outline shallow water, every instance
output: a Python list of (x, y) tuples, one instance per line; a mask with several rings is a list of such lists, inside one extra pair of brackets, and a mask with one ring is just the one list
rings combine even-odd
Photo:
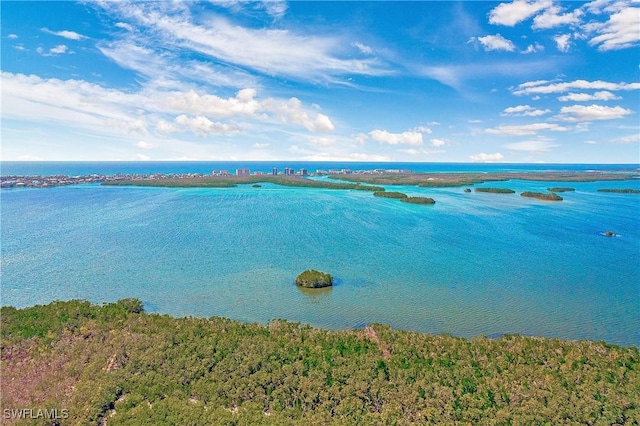
[[(571, 183), (577, 192), (563, 193), (564, 202), (552, 203), (506, 194), (464, 193), (462, 188), (392, 187), (408, 194), (434, 197), (435, 206), (412, 205), (374, 197), (368, 192), (280, 187), (265, 183), (262, 188), (192, 189), (83, 186), (1, 191), (2, 304), (21, 307), (63, 299), (82, 298), (98, 303), (130, 296), (142, 299), (147, 310), (175, 315), (222, 316), (240, 320), (265, 322), (275, 317), (331, 328), (348, 328), (371, 322), (386, 323), (398, 328), (468, 337), (512, 333), (576, 339), (591, 339), (626, 345), (640, 345), (640, 195), (597, 193), (597, 188), (640, 187), (640, 182)], [(294, 284), (296, 274), (309, 267), (330, 272), (338, 281), (332, 290), (315, 293), (300, 291)], [(542, 190), (562, 183), (511, 181), (485, 184), (521, 190)], [(610, 229), (620, 236), (609, 239), (600, 234)]]

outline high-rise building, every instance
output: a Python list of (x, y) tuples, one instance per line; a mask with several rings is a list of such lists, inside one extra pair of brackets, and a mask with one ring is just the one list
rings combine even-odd
[(305, 168), (301, 168), (300, 170), (300, 174), (303, 176), (307, 176), (308, 174), (307, 169)]
[(236, 169), (236, 175), (239, 176), (245, 176), (250, 175), (250, 170), (246, 168), (239, 168), (241, 169)]
[(272, 175), (276, 176), (278, 174), (278, 170), (277, 167), (273, 167), (272, 171)]

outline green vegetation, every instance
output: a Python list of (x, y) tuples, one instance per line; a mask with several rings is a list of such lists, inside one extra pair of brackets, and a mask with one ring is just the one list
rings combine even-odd
[(515, 193), (515, 191), (507, 188), (498, 188), (482, 187), (480, 188), (475, 188), (476, 193), (477, 192), (490, 193), (503, 194), (510, 194)]
[(575, 191), (575, 188), (569, 187), (554, 187), (552, 188), (548, 188), (548, 191), (556, 193), (559, 192), (571, 192)]
[(533, 181), (566, 182), (585, 182), (630, 180), (638, 177), (638, 172), (623, 172), (615, 173), (593, 172), (498, 172), (483, 173), (473, 172), (468, 173), (452, 172), (441, 173), (432, 172), (430, 173), (378, 173), (345, 175), (341, 174), (331, 175), (331, 178), (345, 181), (365, 183), (379, 185), (416, 185), (420, 187), (447, 187), (468, 186), (487, 182), (506, 181), (514, 179)]
[(640, 194), (640, 189), (637, 189), (627, 188), (625, 189), (598, 189), (598, 192), (619, 193), (632, 194)]
[[(222, 318), (178, 318), (143, 313), (139, 300), (126, 300), (99, 307), (82, 301), (59, 302), (19, 310), (3, 306), (1, 313), (2, 386), (1, 401), (2, 409), (55, 407), (68, 410), (69, 419), (60, 419), (60, 424), (155, 425), (168, 424), (192, 425), (317, 424), (359, 425), (366, 424), (634, 424), (640, 417), (640, 354), (637, 347), (623, 348), (599, 342), (504, 336), (496, 340), (477, 338), (472, 340), (399, 331), (378, 324), (351, 331), (328, 331), (277, 320), (266, 325), (242, 323)], [(26, 420), (23, 424), (47, 424), (44, 420)]]
[(563, 199), (562, 197), (552, 192), (548, 193), (532, 192), (529, 191), (521, 193), (521, 196), (526, 197), (539, 199), (545, 201), (562, 201)]
[(333, 279), (330, 274), (321, 272), (316, 270), (306, 270), (297, 276), (296, 281), (296, 285), (301, 287), (308, 288), (321, 288), (328, 287), (333, 285)]
[(465, 188), (464, 191), (465, 193), (469, 193), (473, 191), (469, 188)]
[(400, 199), (407, 198), (407, 195), (403, 193), (399, 192), (391, 191), (377, 191), (372, 194), (377, 197), (389, 198)]
[(262, 185), (255, 183), (257, 184), (253, 184), (252, 187), (254, 188), (258, 188), (262, 187)]
[(138, 186), (161, 187), (177, 187), (182, 188), (199, 187), (222, 188), (236, 187), (239, 184), (257, 184), (266, 182), (289, 187), (304, 187), (334, 189), (349, 190), (380, 191), (384, 191), (384, 187), (364, 185), (360, 183), (340, 183), (314, 180), (295, 176), (266, 176), (212, 176), (193, 178), (138, 179), (134, 180), (116, 180), (103, 182), (102, 185), (117, 186)]
[(417, 204), (421, 204), (428, 205), (435, 204), (435, 200), (431, 198), (427, 197), (405, 197), (407, 198), (402, 198), (399, 200), (406, 203)]

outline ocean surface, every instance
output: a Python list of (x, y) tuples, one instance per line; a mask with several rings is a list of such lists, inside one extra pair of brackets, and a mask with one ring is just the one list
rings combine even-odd
[[(93, 184), (37, 189), (4, 189), (0, 190), (1, 236), (1, 304), (19, 307), (77, 298), (103, 303), (126, 297), (141, 298), (147, 311), (182, 316), (222, 316), (244, 321), (263, 322), (278, 318), (334, 329), (354, 328), (372, 322), (388, 324), (395, 328), (468, 337), (512, 333), (572, 339), (603, 340), (613, 344), (640, 346), (640, 195), (634, 194), (598, 193), (599, 188), (640, 188), (640, 181), (578, 183), (513, 181), (476, 185), (540, 191), (552, 186), (572, 186), (577, 191), (563, 193), (564, 201), (555, 203), (523, 198), (516, 194), (463, 193), (463, 188), (392, 187), (407, 194), (434, 197), (435, 206), (412, 205), (358, 191), (279, 187), (268, 183), (257, 189), (249, 185), (221, 189), (112, 187)], [(638, 170), (638, 165), (556, 165), (388, 163), (5, 163), (0, 164), (1, 175), (23, 175), (210, 172), (244, 167), (266, 171), (286, 167), (315, 169), (409, 169), (416, 171)], [(330, 272), (338, 281), (332, 289), (313, 292), (299, 290), (294, 283), (297, 273), (312, 268)], [(610, 229), (617, 237), (602, 236)]]

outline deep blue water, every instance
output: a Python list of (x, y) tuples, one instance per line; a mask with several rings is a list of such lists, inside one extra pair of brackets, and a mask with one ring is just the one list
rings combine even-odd
[[(589, 339), (640, 346), (640, 195), (597, 193), (598, 188), (640, 188), (640, 180), (620, 182), (571, 183), (578, 190), (563, 194), (564, 202), (548, 203), (513, 195), (465, 193), (459, 188), (393, 187), (408, 194), (432, 196), (438, 203), (433, 206), (417, 206), (376, 198), (365, 192), (282, 187), (266, 184), (261, 188), (193, 189), (115, 187), (85, 185), (40, 189), (12, 189), (0, 191), (1, 225), (1, 304), (21, 307), (80, 297), (98, 303), (125, 297), (140, 297), (148, 310), (175, 315), (222, 316), (240, 320), (265, 322), (276, 317), (331, 328), (349, 328), (361, 323), (384, 322), (398, 328), (468, 337), (512, 333), (576, 339)], [(2, 174), (57, 174), (195, 172), (242, 167), (241, 163), (154, 163), (38, 163), (2, 164)], [(637, 169), (638, 166), (422, 164), (421, 165), (261, 163), (266, 172), (272, 167), (341, 168), (404, 168), (445, 171)], [(308, 267), (328, 271), (338, 279), (336, 287), (316, 293), (303, 292), (294, 285), (295, 276)], [(563, 183), (513, 181), (485, 185), (537, 191)], [(608, 238), (600, 234), (610, 229), (620, 236)], [(247, 167), (261, 170), (254, 162)]]

